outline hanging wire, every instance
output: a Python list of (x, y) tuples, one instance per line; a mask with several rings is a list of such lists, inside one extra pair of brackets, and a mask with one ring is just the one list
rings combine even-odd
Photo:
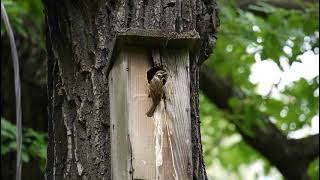
[(20, 84), (19, 65), (18, 56), (13, 32), (4, 6), (1, 2), (1, 16), (4, 22), (7, 33), (9, 38), (11, 49), (12, 58), (14, 70), (15, 91), (16, 105), (16, 144), (17, 148), (16, 167), (16, 180), (21, 180), (21, 175), (22, 163), (21, 159), (22, 139), (22, 122), (21, 115), (22, 117), (21, 106), (21, 88)]

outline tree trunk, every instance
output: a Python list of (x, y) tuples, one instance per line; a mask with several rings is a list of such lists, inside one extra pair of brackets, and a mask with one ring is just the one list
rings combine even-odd
[(46, 20), (46, 42), (48, 57), (48, 133), (49, 137), (46, 175), (46, 179), (110, 179), (111, 175), (110, 154), (110, 129), (108, 80), (106, 76), (106, 71), (110, 61), (109, 56), (111, 52), (116, 32), (122, 32), (129, 28), (152, 29), (158, 29), (164, 32), (186, 32), (195, 30), (200, 34), (202, 42), (200, 50), (190, 65), (190, 93), (192, 140), (193, 179), (207, 179), (203, 162), (200, 133), (198, 103), (199, 77), (198, 72), (200, 65), (208, 56), (216, 39), (215, 35), (218, 21), (215, 1), (211, 0), (127, 0), (91, 1), (82, 0), (76, 1), (44, 0)]

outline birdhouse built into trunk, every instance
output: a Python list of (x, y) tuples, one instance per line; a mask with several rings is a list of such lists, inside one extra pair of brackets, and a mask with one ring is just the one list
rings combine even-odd
[[(149, 180), (173, 180), (177, 179), (182, 180), (189, 180), (193, 179), (192, 164), (191, 124), (190, 97), (190, 85), (189, 66), (190, 62), (193, 58), (193, 54), (197, 48), (199, 40), (199, 36), (196, 32), (176, 33), (165, 33), (158, 31), (131, 29), (117, 35), (111, 58), (111, 62), (108, 69), (110, 100), (112, 176), (114, 180), (138, 179)], [(152, 105), (152, 100), (149, 96), (149, 86), (148, 77), (149, 81), (158, 69), (164, 69), (168, 74), (166, 82), (164, 86), (164, 97), (161, 101), (152, 117), (145, 115)]]

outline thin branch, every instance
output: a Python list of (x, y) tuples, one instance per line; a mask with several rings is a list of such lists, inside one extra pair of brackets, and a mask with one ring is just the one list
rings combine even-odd
[(313, 3), (317, 3), (320, 1), (318, 0), (305, 0), (298, 2), (300, 1), (288, 0), (270, 0), (266, 1), (258, 0), (238, 0), (236, 3), (239, 8), (243, 9), (247, 9), (250, 5), (254, 5), (260, 2), (265, 2), (275, 7), (287, 9), (304, 9), (307, 4)]

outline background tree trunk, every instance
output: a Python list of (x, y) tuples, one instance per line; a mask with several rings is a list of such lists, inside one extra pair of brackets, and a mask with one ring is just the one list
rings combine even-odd
[(190, 69), (191, 85), (190, 91), (191, 95), (192, 141), (193, 146), (193, 179), (207, 179), (203, 162), (200, 133), (198, 103), (199, 77), (199, 66), (208, 56), (216, 39), (215, 35), (218, 22), (217, 17), (216, 2), (212, 0), (119, 0), (97, 1), (81, 0), (77, 1), (45, 0), (44, 4), (46, 19), (46, 42), (48, 57), (48, 134), (49, 135), (46, 179), (110, 179), (110, 141), (108, 81), (106, 77), (106, 68), (110, 60), (108, 58), (113, 46), (113, 41), (117, 32), (124, 31), (128, 28), (159, 29), (164, 32), (185, 32), (195, 30), (200, 34), (202, 41), (200, 51), (195, 60), (191, 61)]

